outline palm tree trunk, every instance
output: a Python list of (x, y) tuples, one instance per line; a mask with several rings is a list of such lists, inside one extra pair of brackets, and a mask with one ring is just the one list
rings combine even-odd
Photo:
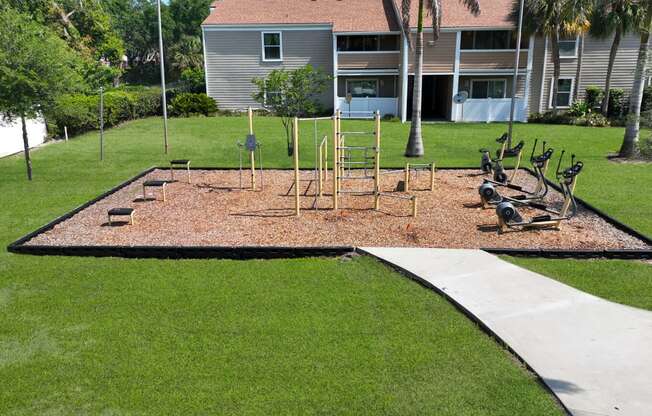
[(21, 114), (22, 133), (24, 148), (24, 153), (26, 165), (27, 173), (28, 180), (32, 181), (32, 165), (30, 155), (28, 139), (25, 116), (24, 114)]
[(652, 1), (648, 1), (645, 23), (641, 35), (641, 39), (634, 81), (630, 99), (629, 115), (627, 119), (626, 128), (623, 142), (619, 154), (622, 157), (629, 158), (636, 157), (638, 150), (638, 144), (640, 129), (640, 117), (642, 100), (644, 88), (645, 75), (648, 57), (648, 46), (652, 24)]
[(603, 100), (601, 106), (601, 111), (605, 118), (608, 114), (609, 108), (609, 101), (613, 69), (615, 61), (621, 40), (622, 36), (622, 28), (619, 26), (616, 31), (612, 44), (610, 54), (607, 70)]
[(557, 31), (551, 35), (552, 51), (553, 68), (552, 93), (552, 110), (554, 115), (556, 115), (558, 111), (557, 108), (558, 83), (560, 75), (561, 70), (560, 69), (559, 42), (559, 36)]
[(413, 90), (412, 115), (410, 132), (406, 149), (405, 156), (410, 157), (418, 157), (423, 156), (424, 152), (423, 145), (421, 119), (422, 95), (423, 50), (423, 0), (419, 0), (418, 26), (416, 35), (415, 56), (415, 72)]

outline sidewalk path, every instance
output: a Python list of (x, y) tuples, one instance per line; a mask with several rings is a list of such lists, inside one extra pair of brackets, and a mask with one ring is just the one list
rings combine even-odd
[(409, 248), (361, 248), (366, 252), (409, 273), (416, 279), (444, 293), (500, 338), (537, 373), (573, 415), (580, 416), (615, 415), (652, 415), (652, 312), (613, 303), (575, 289), (551, 279), (508, 263), (483, 251)]

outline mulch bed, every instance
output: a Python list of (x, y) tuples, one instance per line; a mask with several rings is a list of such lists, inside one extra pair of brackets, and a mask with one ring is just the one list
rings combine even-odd
[[(418, 196), (418, 218), (410, 217), (410, 201), (383, 197), (380, 211), (373, 211), (373, 196), (343, 196), (340, 203), (342, 209), (337, 212), (332, 211), (331, 182), (325, 182), (324, 195), (313, 208), (316, 184), (311, 171), (301, 171), (302, 214), (298, 219), (294, 214), (293, 171), (270, 170), (264, 171), (264, 189), (257, 191), (239, 190), (239, 172), (235, 170), (193, 170), (193, 184), (184, 183), (185, 175), (179, 171), (179, 181), (167, 184), (167, 202), (161, 202), (159, 188), (153, 189), (159, 200), (142, 199), (142, 181), (169, 179), (169, 171), (155, 170), (145, 176), (28, 241), (25, 245), (74, 246), (275, 246), (298, 247), (363, 246), (409, 246), (455, 248), (508, 248), (589, 250), (650, 249), (646, 243), (616, 228), (593, 212), (581, 206), (577, 216), (557, 230), (537, 230), (497, 233), (495, 210), (480, 208), (477, 189), (483, 178), (476, 170), (441, 170), (437, 172), (435, 192), (429, 191), (429, 172), (424, 172), (412, 177), (410, 194)], [(115, 207), (135, 207), (136, 225), (108, 225), (106, 211)], [(402, 172), (382, 171), (382, 191), (406, 195), (395, 190), (403, 177)], [(373, 185), (371, 180), (346, 181), (343, 189), (371, 190)], [(531, 189), (536, 180), (523, 170), (515, 182)], [(546, 202), (559, 205), (562, 199), (561, 194), (551, 188)], [(523, 216), (538, 215), (538, 211), (519, 209)], [(245, 172), (243, 183), (247, 185), (249, 177)]]

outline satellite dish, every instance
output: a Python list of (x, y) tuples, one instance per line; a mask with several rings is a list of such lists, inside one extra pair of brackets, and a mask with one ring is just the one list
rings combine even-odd
[(469, 95), (467, 91), (461, 91), (455, 95), (454, 98), (454, 102), (457, 104), (464, 104), (465, 102), (469, 97)]

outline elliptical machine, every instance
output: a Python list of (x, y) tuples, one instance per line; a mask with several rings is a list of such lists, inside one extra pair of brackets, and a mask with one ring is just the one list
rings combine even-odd
[[(543, 199), (547, 195), (549, 188), (545, 178), (549, 165), (550, 160), (554, 152), (553, 148), (546, 148), (546, 141), (542, 142), (542, 153), (535, 156), (536, 147), (538, 143), (537, 139), (532, 149), (530, 161), (537, 177), (537, 182), (535, 187), (531, 192), (520, 186), (509, 183), (497, 183), (485, 179), (484, 183), (478, 189), (484, 209), (489, 205), (496, 205), (505, 200), (509, 201), (517, 205), (523, 205), (529, 202)], [(505, 187), (517, 191), (522, 192), (522, 194), (507, 197), (501, 195), (495, 187)]]
[[(490, 151), (485, 148), (479, 150), (482, 154), (481, 165), (481, 170), (485, 173), (493, 173), (493, 182), (499, 184), (511, 183), (515, 178), (519, 169), (522, 157), (522, 153), (524, 146), (524, 141), (520, 141), (516, 146), (509, 148), (507, 146), (509, 135), (506, 133), (495, 140), (502, 145), (496, 152), (496, 160), (491, 159)], [(507, 175), (502, 162), (506, 158), (517, 158), (511, 177)]]
[(524, 219), (519, 213), (512, 202), (506, 201), (500, 202), (496, 208), (496, 212), (499, 222), (499, 233), (505, 232), (508, 228), (525, 230), (535, 228), (554, 228), (558, 229), (563, 221), (569, 220), (577, 214), (577, 204), (574, 197), (574, 192), (578, 175), (580, 174), (583, 169), (584, 164), (580, 161), (575, 162), (575, 155), (572, 155), (571, 162), (571, 166), (565, 170), (561, 170), (561, 166), (564, 156), (563, 150), (558, 163), (556, 172), (556, 176), (559, 182), (564, 198), (562, 205), (560, 210), (556, 210), (544, 204), (536, 202), (531, 202), (522, 205), (546, 212), (547, 214), (536, 216), (529, 219)]

